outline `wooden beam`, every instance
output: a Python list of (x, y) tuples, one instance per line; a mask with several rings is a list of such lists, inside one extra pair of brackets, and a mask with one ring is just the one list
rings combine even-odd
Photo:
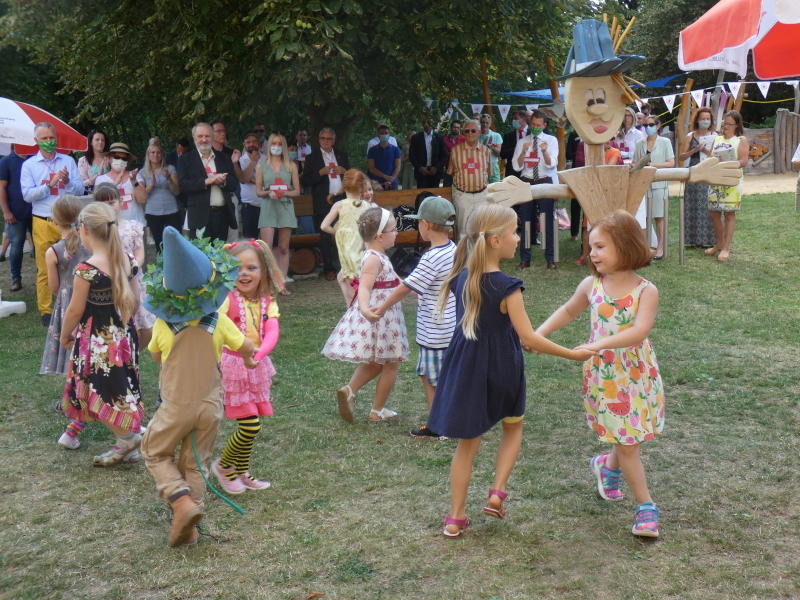
[[(558, 169), (563, 170), (566, 164), (565, 154), (566, 138), (566, 132), (563, 119), (559, 119), (556, 134), (559, 146)], [(551, 93), (554, 103), (563, 101), (560, 96), (558, 81), (555, 79), (556, 75), (555, 66), (552, 57), (547, 56), (546, 59), (546, 66), (550, 79), (550, 85)]]

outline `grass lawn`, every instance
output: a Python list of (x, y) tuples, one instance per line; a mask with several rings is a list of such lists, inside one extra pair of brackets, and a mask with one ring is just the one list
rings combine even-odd
[[(34, 306), (32, 260), (25, 258), (24, 292), (13, 295), (28, 302), (29, 313), (0, 320), (0, 599), (179, 599), (550, 599), (780, 599), (800, 597), (800, 444), (798, 434), (800, 315), (799, 213), (790, 194), (747, 197), (730, 262), (724, 265), (688, 249), (685, 267), (678, 266), (675, 233), (670, 258), (642, 271), (661, 291), (661, 306), (652, 339), (661, 365), (668, 403), (665, 433), (643, 447), (652, 496), (662, 509), (662, 539), (653, 543), (631, 537), (633, 499), (612, 505), (599, 499), (587, 461), (604, 448), (583, 422), (580, 365), (546, 356), (527, 356), (528, 409), (523, 450), (509, 485), (508, 517), (502, 522), (485, 517), (480, 510), (490, 483), (499, 430), (489, 432), (476, 462), (468, 506), (473, 525), (461, 540), (442, 539), (439, 525), (449, 505), (448, 473), (455, 442), (417, 441), (406, 434), (425, 418), (424, 396), (414, 371), (415, 351), (405, 365), (388, 405), (401, 413), (392, 423), (366, 424), (372, 386), (360, 393), (357, 409), (362, 420), (348, 426), (337, 415), (333, 393), (349, 377), (351, 366), (326, 360), (318, 353), (344, 308), (337, 285), (319, 280), (297, 282), (294, 296), (282, 300), (282, 338), (272, 358), (278, 371), (273, 388), (276, 416), (267, 420), (255, 448), (252, 472), (273, 482), (272, 489), (235, 497), (247, 513), (241, 516), (210, 494), (199, 546), (174, 550), (165, 545), (170, 516), (143, 464), (103, 469), (91, 467), (91, 457), (109, 448), (111, 436), (103, 426), (89, 425), (78, 451), (66, 451), (55, 443), (67, 422), (50, 408), (64, 385), (60, 379), (37, 375), (44, 333)], [(523, 273), (527, 311), (536, 325), (569, 296), (587, 270), (572, 264), (579, 249), (562, 231), (562, 265), (557, 271), (546, 271), (540, 250), (534, 253), (534, 266)], [(142, 387), (149, 407), (156, 394), (157, 368), (147, 356), (142, 358)], [(573, 346), (588, 336), (588, 314), (553, 338)], [(409, 337), (413, 340), (414, 308), (405, 303)], [(0, 284), (8, 290), (8, 269), (3, 264)], [(225, 421), (217, 446), (234, 428)]]

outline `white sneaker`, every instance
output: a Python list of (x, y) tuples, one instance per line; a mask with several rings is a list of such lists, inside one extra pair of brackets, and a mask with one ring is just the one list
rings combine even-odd
[(76, 437), (70, 435), (65, 431), (58, 440), (58, 444), (67, 449), (78, 449), (80, 446), (80, 440)]
[(287, 283), (293, 283), (296, 281), (291, 277), (287, 276), (284, 278), (284, 282)]

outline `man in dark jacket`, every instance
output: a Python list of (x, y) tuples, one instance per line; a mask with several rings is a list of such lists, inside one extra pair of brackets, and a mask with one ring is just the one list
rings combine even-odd
[(213, 130), (208, 123), (198, 123), (192, 129), (195, 148), (179, 157), (177, 169), (181, 192), (186, 196), (189, 234), (193, 238), (197, 236), (197, 230), (204, 228), (203, 236), (225, 241), (228, 236), (228, 228), (237, 228), (235, 208), (231, 195), (236, 192), (238, 185), (231, 159), (223, 152), (214, 152), (212, 145)]
[(439, 187), (443, 174), (446, 169), (445, 161), (447, 157), (447, 152), (441, 135), (432, 129), (431, 119), (426, 118), (423, 122), (423, 130), (414, 135), (411, 139), (409, 151), (409, 159), (414, 168), (414, 174), (418, 188), (430, 188)]
[(322, 255), (324, 276), (328, 280), (334, 280), (339, 267), (337, 254), (332, 236), (322, 231), (320, 226), (333, 203), (332, 197), (342, 191), (342, 176), (350, 166), (348, 158), (345, 152), (334, 148), (336, 138), (335, 131), (329, 127), (323, 127), (319, 133), (319, 148), (314, 149), (306, 158), (301, 179), (301, 183), (305, 191), (312, 195), (314, 227), (320, 236), (320, 248)]

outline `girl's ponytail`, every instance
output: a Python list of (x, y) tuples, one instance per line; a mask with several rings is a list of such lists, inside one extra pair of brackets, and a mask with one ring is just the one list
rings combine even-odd
[(57, 226), (65, 228), (69, 226), (69, 230), (64, 238), (66, 254), (69, 257), (74, 256), (80, 248), (80, 238), (78, 230), (78, 219), (84, 204), (80, 199), (72, 195), (64, 195), (58, 197), (52, 208), (52, 217), (54, 222)]

